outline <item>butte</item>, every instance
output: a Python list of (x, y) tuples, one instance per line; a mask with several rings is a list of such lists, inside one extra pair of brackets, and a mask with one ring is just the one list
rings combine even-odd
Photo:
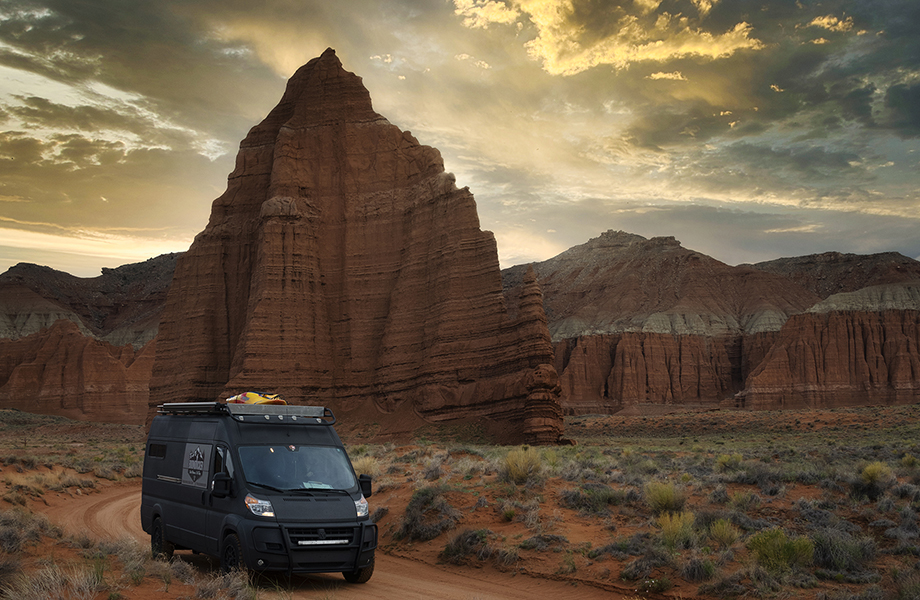
[(491, 232), (481, 230), (474, 199), (467, 187), (458, 190), (437, 149), (423, 145), (375, 112), (361, 78), (345, 70), (331, 48), (293, 74), (279, 103), (243, 140), (225, 192), (213, 202), (209, 223), (178, 261), (160, 324), (150, 389), (148, 420), (162, 402), (212, 401), (246, 391), (280, 392), (290, 403), (328, 405), (342, 421), (378, 426), (380, 433), (406, 431), (421, 425), (448, 422), (481, 424), (496, 442), (548, 443), (560, 442), (563, 424), (551, 341), (536, 276), (529, 274), (513, 320), (506, 309), (495, 241)]

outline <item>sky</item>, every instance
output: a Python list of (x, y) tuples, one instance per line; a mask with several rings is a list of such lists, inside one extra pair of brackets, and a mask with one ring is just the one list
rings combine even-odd
[(347, 70), (361, 76), (379, 114), (442, 153), (446, 169), (475, 195), (482, 228), (495, 233), (502, 267), (546, 259), (611, 229), (647, 236), (674, 236), (685, 246), (733, 265), (830, 251), (869, 253), (893, 251), (920, 259), (920, 3), (915, 0), (542, 0), (261, 0), (3, 0), (0, 4), (0, 272), (21, 261), (45, 265), (83, 277), (167, 252), (184, 251), (207, 223), (211, 204), (225, 189), (241, 139), (280, 101), (286, 80), (300, 66), (332, 46)]

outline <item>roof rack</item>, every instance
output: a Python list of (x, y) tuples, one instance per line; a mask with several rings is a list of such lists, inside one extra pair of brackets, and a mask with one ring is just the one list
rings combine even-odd
[(241, 422), (291, 423), (333, 425), (337, 419), (328, 407), (310, 406), (255, 404), (229, 404), (218, 402), (189, 402), (187, 403), (165, 403), (158, 406), (158, 413), (173, 415), (228, 415)]

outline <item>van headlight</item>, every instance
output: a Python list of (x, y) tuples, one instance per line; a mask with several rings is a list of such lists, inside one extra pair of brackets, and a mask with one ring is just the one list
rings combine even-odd
[(363, 495), (361, 495), (360, 499), (355, 501), (356, 510), (358, 518), (367, 517), (369, 512), (369, 506), (367, 501)]
[(274, 517), (275, 515), (271, 501), (259, 499), (251, 495), (247, 495), (244, 500), (245, 504), (254, 515), (265, 517)]

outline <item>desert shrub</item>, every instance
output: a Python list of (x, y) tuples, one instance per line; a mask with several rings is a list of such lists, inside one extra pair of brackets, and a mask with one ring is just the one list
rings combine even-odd
[(0, 598), (7, 600), (17, 600), (47, 598), (67, 598), (72, 597), (68, 588), (68, 581), (67, 574), (57, 565), (53, 564), (30, 573), (21, 573), (0, 591)]
[(663, 543), (670, 549), (691, 547), (695, 539), (695, 534), (694, 525), (695, 517), (693, 513), (689, 511), (677, 513), (663, 513), (657, 518), (656, 522), (661, 531), (661, 538)]
[(651, 545), (647, 549), (644, 555), (630, 562), (621, 570), (620, 575), (622, 579), (634, 581), (641, 580), (649, 578), (654, 570), (667, 565), (671, 564), (671, 555), (667, 550), (659, 546)]
[(352, 460), (352, 466), (357, 474), (366, 474), (372, 477), (378, 477), (381, 473), (381, 468), (378, 459), (368, 454), (364, 454)]
[(672, 483), (650, 482), (644, 488), (646, 502), (655, 514), (667, 511), (670, 512), (677, 512), (681, 511), (686, 501), (686, 496), (685, 491)]
[(853, 478), (850, 483), (851, 491), (851, 495), (858, 498), (863, 497), (873, 501), (877, 500), (895, 481), (894, 475), (892, 469), (886, 464), (882, 462), (874, 462), (865, 466), (857, 477)]
[(560, 502), (563, 506), (589, 514), (606, 514), (608, 506), (622, 504), (626, 499), (626, 492), (612, 488), (605, 484), (588, 482), (582, 485), (580, 489), (568, 489), (559, 491)]
[(370, 515), (370, 519), (373, 523), (377, 523), (386, 516), (389, 512), (389, 508), (385, 506), (375, 508), (374, 512)]
[(500, 480), (512, 482), (517, 485), (539, 481), (543, 471), (542, 458), (539, 451), (529, 446), (522, 446), (507, 453), (500, 464), (498, 476)]
[(900, 463), (902, 467), (909, 469), (914, 469), (920, 466), (920, 459), (906, 452), (901, 459)]
[(427, 541), (435, 538), (444, 531), (453, 528), (459, 520), (459, 512), (448, 504), (442, 493), (442, 489), (437, 487), (424, 487), (415, 492), (407, 505), (401, 526), (393, 536), (397, 539), (407, 538), (411, 540)]
[(250, 585), (247, 574), (240, 569), (229, 573), (198, 580), (195, 585), (195, 598), (202, 599), (216, 598), (234, 600), (258, 600), (257, 590)]
[(731, 548), (737, 541), (740, 537), (741, 533), (732, 523), (725, 519), (718, 519), (709, 526), (708, 534), (710, 538), (724, 549)]
[(753, 534), (747, 543), (747, 547), (757, 563), (771, 573), (777, 573), (806, 566), (813, 561), (814, 545), (812, 541), (806, 537), (789, 537), (782, 529), (774, 528)]
[(716, 458), (715, 467), (715, 471), (720, 472), (733, 471), (739, 468), (743, 459), (742, 454), (730, 454), (732, 455), (724, 454), (720, 455)]
[(704, 584), (699, 587), (698, 592), (701, 595), (711, 596), (717, 598), (736, 598), (742, 596), (747, 595), (749, 590), (744, 584), (746, 574), (742, 571), (738, 571), (732, 574), (718, 577), (712, 582)]
[(493, 535), (493, 531), (486, 529), (475, 530), (465, 529), (453, 537), (445, 546), (439, 554), (439, 558), (453, 564), (463, 564), (468, 556), (474, 556), (480, 560), (486, 560), (492, 555), (493, 549), (488, 542), (489, 537)]
[(5, 587), (18, 575), (22, 572), (22, 564), (17, 558), (9, 556), (2, 556), (0, 559), (0, 589)]
[(640, 556), (648, 552), (651, 547), (657, 543), (648, 532), (639, 532), (628, 538), (621, 538), (610, 544), (591, 550), (587, 553), (588, 558), (594, 559), (605, 555), (609, 555), (619, 560), (624, 560), (629, 556)]
[(520, 549), (543, 551), (552, 545), (556, 549), (563, 549), (569, 543), (565, 536), (549, 534), (539, 534), (525, 540), (519, 544)]
[(441, 478), (444, 474), (443, 467), (446, 456), (442, 455), (424, 459), (422, 473), (425, 480), (430, 481), (434, 481)]
[(683, 566), (680, 571), (683, 578), (692, 582), (698, 582), (707, 581), (715, 575), (716, 568), (713, 562), (709, 558), (691, 557)]
[(761, 503), (761, 498), (756, 493), (749, 491), (739, 491), (732, 494), (729, 501), (729, 506), (734, 509), (744, 512), (758, 508)]
[(729, 498), (726, 487), (723, 485), (719, 485), (709, 494), (709, 502), (716, 504), (724, 504), (728, 502)]
[(845, 531), (833, 528), (826, 528), (816, 532), (811, 536), (814, 543), (814, 563), (819, 567), (839, 571), (859, 571), (870, 561), (874, 559), (876, 554), (876, 545), (874, 539), (867, 537), (856, 538)]

